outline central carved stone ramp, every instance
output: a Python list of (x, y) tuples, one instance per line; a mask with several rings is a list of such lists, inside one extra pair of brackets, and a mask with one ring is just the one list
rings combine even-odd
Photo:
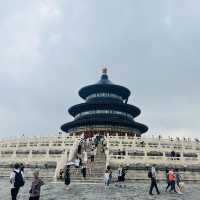
[(78, 170), (78, 174), (75, 174), (75, 170), (73, 167), (71, 170), (71, 181), (74, 182), (83, 182), (96, 183), (103, 182), (104, 178), (104, 176), (106, 165), (106, 157), (104, 152), (101, 152), (102, 146), (100, 143), (97, 148), (97, 152), (95, 158), (94, 165), (91, 172), (91, 175), (88, 175), (88, 170), (87, 173), (86, 179), (83, 179), (81, 172), (80, 174), (80, 169)]

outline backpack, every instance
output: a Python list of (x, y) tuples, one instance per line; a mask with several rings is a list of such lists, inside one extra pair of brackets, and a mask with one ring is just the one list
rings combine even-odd
[(125, 169), (122, 169), (122, 175), (124, 178), (126, 174)]
[(152, 178), (152, 173), (150, 169), (148, 172), (148, 178)]
[(21, 171), (19, 172), (14, 171), (15, 175), (14, 187), (16, 188), (20, 188), (20, 187), (24, 186), (25, 182), (22, 175)]

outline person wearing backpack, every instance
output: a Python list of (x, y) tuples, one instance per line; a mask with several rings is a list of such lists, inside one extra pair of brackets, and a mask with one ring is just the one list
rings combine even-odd
[(25, 182), (24, 178), (23, 173), (20, 169), (20, 166), (17, 162), (14, 166), (14, 170), (12, 171), (10, 176), (11, 190), (11, 194), (12, 200), (17, 200), (17, 197), (20, 187), (24, 186)]
[(148, 171), (148, 178), (152, 178), (152, 176), (151, 167)]
[(150, 171), (148, 173), (148, 177), (151, 178), (151, 185), (149, 190), (149, 194), (152, 195), (154, 194), (152, 193), (154, 186), (158, 195), (160, 194), (160, 193), (157, 186), (156, 173), (155, 165), (152, 167), (151, 167)]

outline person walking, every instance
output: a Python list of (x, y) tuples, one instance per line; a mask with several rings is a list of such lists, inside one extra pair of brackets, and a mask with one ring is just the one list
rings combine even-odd
[(111, 166), (107, 166), (107, 170), (109, 174), (109, 184), (113, 183), (112, 182), (112, 171), (110, 167)]
[(122, 187), (122, 184), (123, 180), (121, 179), (123, 179), (122, 175), (123, 171), (122, 165), (120, 165), (118, 169), (118, 186), (121, 187)]
[(91, 163), (94, 163), (95, 153), (93, 147), (90, 153)]
[(66, 170), (65, 168), (64, 179), (66, 187), (66, 190), (69, 190), (69, 186), (71, 182), (70, 175), (70, 165), (67, 165)]
[(126, 174), (126, 170), (123, 166), (122, 171), (122, 177), (121, 175), (122, 186), (125, 187), (125, 178)]
[(92, 174), (92, 166), (91, 159), (90, 156), (87, 162), (87, 167), (88, 175), (91, 176)]
[(166, 172), (167, 186), (165, 190), (165, 192), (167, 192), (169, 187), (173, 188), (172, 187), (172, 183), (169, 179), (169, 174), (173, 173), (171, 169), (169, 171), (167, 168)]
[(84, 181), (86, 179), (87, 171), (86, 164), (83, 164), (82, 169), (81, 170)]
[(176, 169), (175, 172), (176, 179), (176, 183), (179, 189), (181, 189), (180, 186), (181, 178), (182, 180), (180, 173), (179, 174), (179, 169)]
[(63, 178), (63, 173), (64, 173), (63, 169), (60, 169), (59, 176), (60, 180), (64, 179)]
[(109, 179), (111, 178), (109, 177), (110, 175), (108, 170), (106, 170), (104, 176), (105, 187), (108, 187), (110, 183)]
[(75, 167), (76, 171), (75, 169), (75, 174), (78, 174), (79, 169), (80, 165), (80, 160), (78, 156), (77, 156), (74, 162)]
[(34, 178), (32, 183), (31, 188), (29, 192), (30, 193), (30, 197), (29, 200), (39, 200), (40, 198), (41, 186), (45, 184), (44, 183), (39, 177), (39, 171), (35, 171), (33, 174)]
[(17, 162), (14, 166), (14, 170), (12, 171), (10, 176), (11, 190), (11, 194), (12, 200), (17, 200), (17, 196), (20, 188), (24, 186), (25, 182), (23, 173), (20, 169), (20, 166)]
[(152, 195), (153, 195), (152, 190), (153, 192), (154, 186), (158, 195), (160, 194), (160, 193), (157, 186), (156, 173), (156, 171), (155, 166), (152, 166), (148, 174), (148, 177), (151, 178), (151, 185), (149, 190), (149, 194)]
[(171, 187), (170, 192), (173, 191), (176, 193), (177, 193), (176, 188), (176, 177), (173, 170), (169, 171), (169, 180), (171, 183)]
[(167, 176), (168, 182), (168, 184), (165, 190), (165, 192), (167, 192), (169, 187), (171, 187), (170, 190), (171, 193), (172, 189), (175, 193), (176, 191), (175, 184), (176, 186), (175, 182), (176, 184), (175, 179), (176, 178), (173, 170), (174, 169), (170, 169), (168, 172)]
[(176, 188), (176, 192), (180, 194), (184, 194), (182, 193), (183, 191), (182, 192), (184, 184), (182, 181), (182, 178), (179, 172), (179, 169), (176, 169), (175, 171), (176, 183), (177, 187)]
[(78, 152), (77, 150), (78, 155), (81, 155), (82, 147), (81, 141), (78, 146)]

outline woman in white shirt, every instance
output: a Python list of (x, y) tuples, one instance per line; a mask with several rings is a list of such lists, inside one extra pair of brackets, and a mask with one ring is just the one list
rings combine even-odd
[(109, 183), (109, 181), (110, 175), (107, 169), (104, 175), (104, 178), (105, 186), (109, 186), (110, 181)]
[(77, 157), (79, 156), (77, 156), (74, 162), (74, 163), (76, 170), (75, 172), (77, 175), (78, 171), (78, 170), (80, 166), (80, 159)]

